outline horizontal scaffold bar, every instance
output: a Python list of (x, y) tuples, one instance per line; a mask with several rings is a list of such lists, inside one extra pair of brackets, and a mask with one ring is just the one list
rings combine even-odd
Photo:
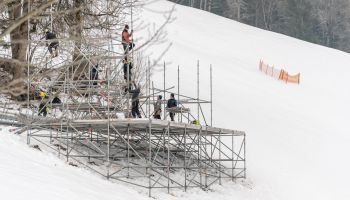
[(78, 130), (82, 128), (85, 129), (91, 127), (96, 130), (100, 129), (104, 131), (109, 123), (117, 128), (131, 128), (129, 129), (138, 128), (145, 129), (145, 130), (149, 128), (154, 129), (163, 129), (168, 127), (171, 131), (177, 131), (181, 130), (183, 132), (177, 132), (177, 134), (183, 134), (186, 128), (186, 133), (193, 133), (193, 131), (199, 132), (200, 131), (202, 135), (210, 134), (211, 135), (225, 135), (227, 134), (235, 136), (244, 136), (245, 132), (233, 130), (214, 127), (183, 123), (174, 122), (170, 122), (166, 120), (162, 120), (148, 119), (143, 119), (94, 119), (78, 120), (74, 120), (66, 122), (62, 121), (63, 122), (57, 122), (45, 123), (44, 121), (34, 124), (37, 126), (42, 126), (59, 127), (64, 126), (68, 124)]

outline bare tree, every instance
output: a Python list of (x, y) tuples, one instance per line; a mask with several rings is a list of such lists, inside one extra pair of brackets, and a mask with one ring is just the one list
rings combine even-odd
[[(27, 69), (29, 69), (31, 79), (39, 81), (43, 78), (52, 78), (52, 74), (59, 74), (59, 70), (64, 70), (69, 66), (72, 71), (76, 72), (75, 79), (89, 79), (89, 67), (92, 64), (90, 59), (94, 58), (98, 60), (115, 59), (121, 62), (123, 55), (106, 49), (106, 42), (113, 41), (120, 42), (119, 36), (116, 40), (115, 37), (116, 33), (120, 33), (130, 14), (130, 10), (134, 7), (142, 6), (142, 2), (126, 0), (50, 0), (43, 1), (34, 0), (9, 0), (0, 4), (7, 6), (0, 9), (2, 15), (0, 15), (2, 24), (0, 35), (1, 40), (0, 49), (7, 45), (11, 45), (12, 52), (11, 59), (0, 56), (0, 76), (6, 76), (9, 78), (0, 80), (2, 86), (0, 86), (1, 92), (9, 94), (13, 97), (26, 96), (27, 92)], [(68, 55), (71, 55), (71, 60), (64, 60), (68, 64), (52, 69), (46, 69), (45, 63), (32, 63), (32, 57), (37, 50), (39, 56), (43, 50), (45, 42), (43, 31), (47, 27), (51, 27), (58, 36), (61, 51)], [(134, 49), (135, 52), (151, 46), (154, 42), (160, 42), (164, 36), (162, 29), (171, 19), (171, 10), (163, 25), (152, 31), (148, 39)], [(29, 49), (31, 54), (27, 56)], [(29, 45), (29, 39), (32, 45)], [(156, 65), (157, 61), (152, 63)]]

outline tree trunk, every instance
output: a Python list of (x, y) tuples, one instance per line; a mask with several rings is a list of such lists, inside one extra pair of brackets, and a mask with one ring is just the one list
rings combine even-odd
[[(22, 62), (26, 62), (27, 60), (26, 56), (28, 48), (27, 49), (28, 31), (28, 21), (26, 21), (19, 26), (10, 33), (11, 45), (12, 55), (12, 59), (15, 59)], [(24, 0), (23, 3), (23, 11), (22, 8), (21, 2), (22, 1), (18, 0), (8, 5), (8, 14), (13, 21), (14, 21), (20, 18), (28, 13), (28, 0)], [(25, 77), (25, 71), (24, 66), (20, 65), (16, 65), (13, 71), (13, 79), (20, 79)]]
[(70, 14), (69, 18), (70, 18), (69, 22), (71, 22), (68, 24), (70, 29), (69, 32), (70, 36), (74, 41), (74, 45), (73, 60), (76, 60), (79, 56), (82, 43), (83, 22), (82, 12), (81, 8), (82, 9), (83, 0), (74, 0), (73, 3), (73, 8), (71, 9), (75, 10)]

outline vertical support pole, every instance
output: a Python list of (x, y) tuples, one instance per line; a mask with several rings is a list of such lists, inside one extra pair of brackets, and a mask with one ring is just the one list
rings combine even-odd
[[(165, 101), (166, 96), (165, 98), (166, 92), (165, 93), (166, 87), (166, 66), (164, 61), (164, 65), (163, 72), (164, 70), (163, 79), (163, 85), (164, 83), (163, 91), (164, 89), (163, 93), (164, 97), (163, 97)], [(164, 120), (166, 120), (166, 103), (164, 103)]]
[(244, 134), (244, 178), (246, 178), (246, 134)]
[[(214, 155), (213, 148), (213, 136), (214, 135), (210, 134), (210, 152), (211, 150), (210, 157), (210, 162), (212, 165), (213, 153)], [(215, 152), (215, 147), (214, 150)]]
[(222, 130), (220, 128), (219, 134), (218, 138), (219, 136), (219, 185), (223, 184), (222, 183), (221, 176), (221, 142), (222, 144), (221, 138), (221, 134)]
[(200, 179), (200, 187), (203, 188), (202, 177), (202, 159), (201, 161), (202, 157), (201, 144), (202, 140), (201, 142), (202, 139), (201, 136), (202, 126), (201, 126), (199, 131), (198, 134), (198, 140), (197, 138), (198, 146), (198, 164)]
[[(53, 133), (51, 128), (50, 128), (50, 139), (49, 143), (52, 144)], [(53, 108), (52, 103), (52, 101), (50, 101), (49, 105), (50, 103), (50, 108)], [(50, 94), (52, 94), (52, 89), (48, 90), (50, 91)], [(50, 127), (53, 126), (52, 125), (51, 121), (50, 123), (49, 121)], [(55, 115), (54, 117), (56, 117)]]
[(200, 111), (199, 96), (199, 59), (197, 62), (197, 119), (199, 122), (200, 115)]
[(207, 163), (208, 161), (206, 156), (205, 155), (206, 153), (207, 155), (207, 140), (206, 142), (208, 134), (207, 125), (205, 128), (205, 136), (204, 134), (203, 138), (204, 136), (203, 149), (205, 153), (204, 156), (205, 160), (206, 161), (202, 161), (205, 162), (204, 168), (205, 180), (205, 188), (209, 187), (208, 186), (208, 169), (207, 165), (208, 167)]
[(126, 85), (127, 91), (127, 95), (126, 93), (127, 97), (127, 118), (131, 117), (130, 116), (130, 95), (129, 91), (130, 87), (130, 64), (134, 61), (130, 62), (132, 61), (128, 58), (128, 54), (126, 55), (124, 55), (127, 60), (126, 65), (127, 63), (127, 87)]
[(66, 162), (70, 161), (69, 160), (69, 123), (67, 119), (66, 135)]
[(60, 152), (61, 146), (61, 140), (63, 132), (63, 121), (61, 118), (60, 123), (60, 137), (58, 137), (58, 132), (57, 134), (57, 138), (59, 138), (58, 141), (59, 143), (57, 149), (58, 147), (58, 158), (60, 158), (61, 154), (61, 150)]
[[(111, 119), (110, 121), (111, 112), (110, 108), (112, 101), (110, 101), (110, 90), (111, 72), (110, 68), (112, 65), (112, 63), (110, 59), (109, 60), (109, 64), (107, 67), (107, 77), (106, 75), (107, 81), (107, 97), (108, 115), (108, 129), (107, 154), (107, 160), (108, 164), (107, 173), (107, 179), (111, 178), (110, 177), (110, 169), (111, 165), (110, 158), (110, 150), (111, 146), (110, 137), (111, 139), (110, 131), (110, 127)], [(113, 42), (111, 39), (108, 45), (108, 54), (111, 54), (113, 46), (112, 43)], [(107, 11), (109, 11), (109, 0), (107, 0)], [(107, 21), (108, 25), (110, 23), (108, 17)], [(109, 38), (111, 38), (111, 36), (109, 33)]]
[[(178, 98), (177, 99), (179, 103), (178, 104), (179, 106), (181, 102), (180, 101), (180, 74), (179, 65), (178, 68)], [(180, 122), (180, 115), (178, 115), (178, 122)], [(182, 117), (182, 112), (180, 112), (180, 113)]]
[[(68, 163), (69, 160), (69, 134), (68, 136), (69, 132), (69, 113), (66, 120), (67, 129), (66, 132), (67, 130), (66, 137), (66, 157)], [(71, 84), (67, 83), (67, 101), (70, 95), (70, 85)], [(69, 111), (69, 106), (68, 101), (66, 105), (66, 110)], [(69, 76), (69, 69), (68, 72), (68, 82), (70, 81)], [(73, 76), (71, 80), (74, 80)], [(72, 77), (74, 74), (75, 73), (72, 73)]]
[(210, 120), (211, 118), (210, 125), (211, 126), (213, 126), (213, 86), (212, 71), (212, 65), (210, 65), (210, 114), (211, 112), (210, 116), (211, 114)]
[(149, 118), (151, 118), (151, 69), (150, 62), (148, 59), (148, 104)]
[(186, 154), (187, 150), (186, 144), (187, 140), (186, 142), (187, 134), (187, 124), (185, 124), (184, 137), (184, 168), (185, 184), (184, 182), (185, 188), (185, 193), (187, 190), (187, 165), (186, 160), (187, 152)]
[[(110, 167), (111, 166), (110, 159), (110, 118), (111, 114), (110, 107), (110, 67), (112, 65), (107, 66), (107, 102), (108, 116), (107, 133), (108, 137), (107, 140), (107, 164), (108, 162), (107, 169), (107, 179), (109, 179)], [(110, 53), (110, 48), (109, 51)]]
[(168, 195), (170, 192), (170, 122), (168, 122), (167, 131), (167, 175), (168, 181), (167, 185), (168, 189)]
[[(29, 110), (30, 106), (30, 85), (31, 87), (30, 81), (31, 83), (30, 76), (30, 52), (31, 54), (30, 47), (31, 47), (30, 42), (30, 16), (28, 19), (28, 38), (28, 42), (27, 49), (28, 47), (27, 58), (27, 110)], [(27, 121), (27, 144), (30, 145), (31, 129), (30, 123), (28, 119)], [(31, 9), (31, 5), (29, 0), (28, 2), (28, 13), (30, 13)], [(32, 117), (34, 113), (35, 112), (33, 112)]]
[(152, 154), (151, 149), (152, 151), (151, 142), (152, 127), (151, 123), (152, 123), (150, 119), (149, 120), (149, 127), (148, 125), (149, 129), (149, 165), (148, 163), (149, 171), (149, 175), (148, 173), (149, 181), (149, 197), (151, 197), (151, 191), (152, 183), (151, 179), (152, 163)]
[(145, 114), (146, 116), (144, 117), (149, 118), (149, 110), (148, 112), (149, 106), (149, 96), (148, 92), (149, 92), (148, 88), (149, 84), (148, 83), (149, 79), (147, 78), (149, 78), (148, 73), (148, 64), (146, 67), (146, 104), (145, 102), (146, 106), (146, 110)]
[(232, 181), (236, 180), (235, 179), (234, 174), (234, 167), (235, 169), (234, 162), (234, 131), (232, 134), (232, 147), (231, 145), (232, 151)]
[(129, 178), (130, 174), (130, 124), (128, 124), (127, 127), (127, 178)]
[[(154, 84), (152, 80), (152, 98), (153, 102), (155, 102), (155, 98), (154, 85)], [(162, 105), (161, 103), (160, 107), (160, 109)], [(161, 118), (161, 113), (160, 116)], [(161, 101), (162, 101), (162, 100), (161, 99)], [(154, 111), (155, 111), (155, 110), (154, 109)], [(155, 113), (154, 112), (154, 114), (155, 114)]]

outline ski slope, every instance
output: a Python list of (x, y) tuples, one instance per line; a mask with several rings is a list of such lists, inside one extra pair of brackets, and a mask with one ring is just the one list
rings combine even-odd
[[(173, 14), (173, 21), (165, 27), (167, 42), (172, 42), (172, 47), (163, 58), (167, 63), (167, 87), (177, 86), (177, 66), (180, 65), (180, 89), (182, 94), (196, 96), (196, 62), (200, 60), (200, 98), (209, 99), (209, 65), (213, 65), (214, 91), (214, 126), (240, 130), (247, 132), (247, 155), (248, 179), (243, 182), (227, 183), (223, 186), (216, 185), (211, 193), (195, 189), (187, 193), (176, 191), (170, 195), (160, 192), (154, 194), (157, 199), (195, 199), (208, 200), (213, 198), (226, 200), (231, 199), (293, 200), (298, 199), (350, 199), (349, 180), (350, 161), (347, 154), (350, 150), (350, 131), (347, 125), (350, 111), (349, 72), (350, 54), (305, 42), (282, 35), (255, 28), (199, 10), (177, 5)], [(43, 153), (25, 146), (24, 138), (7, 133), (9, 128), (3, 127), (0, 136), (0, 191), (1, 199), (120, 199), (148, 199), (147, 194), (143, 192), (120, 183), (113, 184), (94, 174), (85, 170), (67, 165), (53, 155)], [(136, 27), (146, 24), (157, 27), (161, 26), (164, 21), (163, 13), (175, 5), (164, 0), (154, 1), (140, 10)], [(265, 75), (258, 70), (258, 63), (260, 59), (279, 68), (283, 68), (292, 74), (301, 72), (301, 85), (296, 85), (283, 83)], [(162, 67), (154, 69), (153, 79), (157, 87), (162, 87)], [(147, 38), (148, 30), (135, 28), (135, 39), (140, 43)], [(167, 43), (163, 43), (148, 49), (154, 58), (161, 54)]]
[[(350, 58), (349, 54), (302, 41), (279, 34), (273, 33), (256, 28), (198, 10), (178, 5), (174, 14), (175, 20), (167, 28), (167, 34), (173, 45), (166, 55), (165, 60), (174, 63), (167, 68), (167, 79), (172, 79), (176, 86), (177, 74), (177, 64), (181, 69), (181, 90), (184, 94), (195, 96), (196, 88), (196, 60), (200, 61), (201, 76), (200, 80), (202, 89), (200, 97), (208, 99), (209, 91), (209, 65), (213, 64), (214, 82), (214, 126), (243, 130), (248, 134), (247, 144), (248, 176), (252, 184), (252, 189), (246, 191), (250, 199), (350, 199), (350, 192), (347, 188), (349, 177), (350, 162), (347, 154), (350, 150), (350, 131), (347, 125), (350, 111), (350, 93), (349, 89), (350, 81), (348, 77)], [(293, 74), (301, 73), (301, 85), (286, 84), (265, 75), (258, 70), (258, 63), (260, 59), (275, 67), (282, 68)], [(149, 10), (158, 11), (171, 8), (171, 3), (161, 1), (149, 6)], [(147, 11), (143, 16), (149, 21), (156, 18), (159, 13)], [(155, 80), (162, 80), (161, 72)]]

